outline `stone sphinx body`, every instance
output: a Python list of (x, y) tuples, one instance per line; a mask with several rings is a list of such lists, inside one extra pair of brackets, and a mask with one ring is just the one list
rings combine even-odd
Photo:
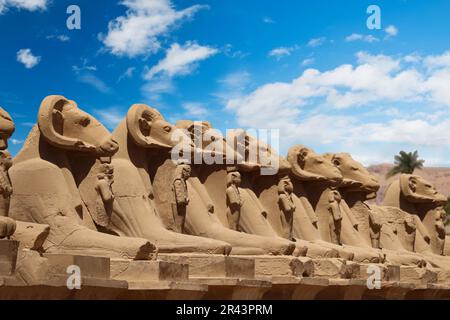
[[(305, 254), (310, 257), (339, 257), (338, 251), (331, 246), (311, 242), (299, 237), (294, 228), (294, 222), (297, 209), (297, 200), (293, 191), (293, 186), (288, 176), (291, 167), (287, 160), (280, 156), (268, 145), (260, 141), (243, 130), (239, 129), (229, 134), (228, 143), (235, 145), (244, 144), (237, 149), (244, 160), (235, 167), (242, 177), (241, 193), (243, 204), (241, 211), (241, 221), (240, 228), (249, 233), (270, 237), (281, 237), (295, 242), (297, 246), (297, 252), (301, 255)], [(250, 159), (250, 149), (255, 154), (254, 159)], [(350, 252), (346, 257), (352, 259)]]
[(400, 209), (404, 212), (406, 219), (411, 220), (411, 224), (415, 225), (416, 229), (414, 238), (409, 241), (412, 245), (414, 251), (422, 253), (433, 253), (437, 255), (443, 255), (445, 242), (445, 229), (443, 223), (443, 218), (445, 214), (444, 206), (447, 202), (446, 197), (441, 194), (427, 181), (420, 176), (414, 175), (402, 174), (399, 179), (391, 184), (386, 191), (383, 205)]
[(0, 239), (9, 238), (13, 235), (16, 229), (16, 224), (14, 220), (9, 218), (9, 213), (10, 199), (12, 192), (12, 187), (8, 172), (12, 164), (12, 159), (7, 149), (8, 147), (8, 140), (15, 131), (15, 127), (11, 117), (4, 109), (0, 108)]
[(350, 209), (358, 226), (357, 230), (366, 243), (371, 245), (374, 249), (382, 249), (387, 256), (387, 260), (392, 263), (404, 265), (413, 265), (424, 266), (426, 263), (423, 256), (414, 254), (403, 247), (402, 242), (397, 234), (386, 220), (385, 214), (373, 206), (365, 202), (375, 198), (380, 186), (376, 177), (369, 173), (363, 165), (353, 159), (350, 154), (344, 153), (328, 154), (324, 157), (331, 161), (339, 170), (343, 176), (343, 180), (339, 187), (339, 191), (343, 199)]
[(163, 196), (175, 196), (170, 199), (172, 213), (177, 221), (171, 226), (173, 231), (168, 230), (164, 224), (156, 207), (154, 190), (150, 170), (151, 165), (157, 158), (170, 156), (170, 151), (178, 142), (172, 137), (176, 129), (166, 121), (158, 111), (147, 106), (138, 104), (131, 107), (125, 120), (120, 123), (113, 133), (113, 139), (119, 143), (119, 151), (113, 158), (116, 180), (113, 186), (113, 193), (119, 206), (113, 209), (112, 218), (113, 231), (120, 235), (146, 238), (157, 244), (160, 252), (172, 253), (177, 252), (187, 252), (229, 254), (231, 250), (231, 245), (221, 241), (181, 234), (184, 224), (187, 206), (189, 206), (189, 196), (186, 189), (186, 180), (189, 176), (190, 166), (181, 164), (175, 171), (173, 176), (168, 176), (160, 182), (170, 191)]
[[(226, 241), (233, 246), (232, 254), (271, 254), (275, 255), (290, 254), (294, 251), (295, 247), (293, 243), (281, 238), (270, 238), (244, 233), (233, 228), (233, 222), (228, 220), (229, 215), (227, 203), (231, 194), (229, 179), (225, 158), (227, 153), (231, 159), (235, 159), (234, 150), (228, 147), (222, 136), (217, 135), (209, 140), (200, 138), (212, 128), (208, 123), (195, 123), (191, 121), (181, 121), (176, 124), (179, 129), (185, 130), (193, 142), (197, 141), (197, 138), (202, 139), (196, 145), (195, 157), (200, 157), (201, 162), (205, 160), (205, 155), (210, 155), (217, 160), (221, 160), (223, 165), (216, 162), (192, 165), (191, 177), (187, 181), (187, 187), (190, 201), (186, 207), (185, 233)], [(170, 226), (174, 224), (170, 200), (168, 196), (171, 192), (167, 182), (174, 174), (176, 166), (168, 156), (162, 156), (153, 163), (152, 175), (155, 187), (155, 200), (159, 210), (165, 218), (166, 225)], [(213, 142), (218, 148), (212, 147)]]
[[(76, 103), (61, 96), (49, 96), (43, 100), (39, 112), (38, 124), (32, 129), (22, 149), (15, 159), (9, 172), (14, 192), (11, 198), (10, 216), (19, 221), (50, 225), (50, 233), (42, 248), (47, 252), (78, 254), (134, 259), (147, 259), (157, 248), (147, 240), (136, 238), (123, 238), (100, 232), (109, 221), (106, 207), (114, 203), (113, 198), (108, 198), (108, 190), (112, 177), (110, 158), (118, 149), (117, 143), (111, 139), (111, 134), (96, 119), (79, 109)], [(94, 190), (98, 188), (104, 197), (95, 205), (105, 207), (100, 216), (85, 204), (86, 198), (85, 190)]]
[(343, 181), (342, 174), (331, 162), (324, 157), (317, 154), (312, 150), (300, 145), (291, 148), (288, 153), (288, 161), (292, 165), (291, 176), (296, 197), (302, 200), (298, 203), (308, 212), (309, 221), (304, 217), (294, 226), (303, 237), (312, 240), (322, 240), (344, 248), (344, 250), (354, 253), (354, 260), (361, 262), (383, 262), (385, 258), (384, 254), (372, 248), (371, 243), (366, 242), (357, 230), (358, 223), (351, 211), (339, 192), (338, 188)]

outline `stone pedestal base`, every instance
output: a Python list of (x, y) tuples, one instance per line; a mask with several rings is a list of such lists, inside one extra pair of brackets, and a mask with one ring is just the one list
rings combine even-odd
[(370, 264), (362, 263), (360, 266), (360, 275), (359, 279), (367, 280), (371, 277), (374, 277), (379, 270), (380, 274), (379, 281), (400, 281), (400, 266), (395, 266), (379, 264)]
[(110, 264), (110, 259), (102, 257), (82, 256), (78, 256), (66, 254), (44, 254), (44, 258), (48, 259), (49, 271), (48, 269), (49, 274), (58, 275), (62, 275), (69, 276), (68, 268), (72, 266), (80, 267), (79, 268), (82, 278), (84, 278), (111, 279)]
[(118, 280), (141, 281), (188, 281), (189, 277), (189, 266), (186, 264), (181, 264), (162, 261), (143, 261), (125, 260), (113, 259), (110, 264), (111, 270), (111, 278)]
[(15, 272), (18, 254), (19, 242), (14, 240), (0, 240), (0, 275), (7, 276), (11, 275)]
[(262, 277), (310, 277), (314, 275), (314, 264), (312, 259), (304, 257), (280, 256), (242, 256), (240, 257), (254, 262), (255, 272), (255, 276), (259, 278)]
[(291, 300), (315, 300), (318, 294), (329, 286), (329, 280), (325, 279), (317, 278), (302, 278), (299, 284), (296, 288), (292, 295)]
[(346, 260), (341, 259), (337, 258), (330, 258), (326, 259), (313, 259), (314, 267), (314, 275), (315, 277), (331, 279), (348, 279), (355, 278), (355, 273), (359, 274), (359, 264), (354, 262), (347, 264)]
[(419, 268), (411, 266), (400, 266), (400, 280), (403, 282), (409, 282), (413, 283), (424, 284), (437, 283), (438, 279), (437, 273), (427, 268)]
[(189, 265), (189, 277), (194, 278), (203, 278), (207, 277), (212, 278), (226, 278), (253, 279), (255, 276), (255, 262), (253, 260), (235, 256), (212, 255), (190, 254), (159, 254), (158, 259), (162, 261), (181, 264), (185, 264)]
[(261, 300), (263, 296), (272, 286), (271, 282), (260, 280), (250, 280), (228, 279), (220, 278), (222, 279), (195, 279), (199, 283), (208, 285), (209, 289), (207, 293), (204, 297), (205, 300)]

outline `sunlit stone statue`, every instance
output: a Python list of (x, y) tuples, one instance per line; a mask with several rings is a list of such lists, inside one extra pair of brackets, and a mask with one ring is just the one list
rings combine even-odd
[(338, 188), (342, 183), (344, 178), (338, 169), (329, 160), (310, 149), (301, 145), (296, 145), (289, 149), (288, 156), (288, 160), (292, 166), (292, 175), (294, 183), (294, 191), (298, 198), (304, 198), (307, 207), (311, 206), (318, 219), (317, 228), (308, 231), (318, 232), (322, 240), (341, 247), (346, 251), (354, 253), (356, 261), (365, 262), (380, 262), (384, 261), (384, 255), (372, 248), (371, 243), (366, 243), (358, 231), (359, 224), (339, 192)]
[[(229, 167), (235, 166), (235, 150), (229, 147), (223, 137), (211, 128), (210, 124), (206, 122), (195, 122), (184, 120), (176, 124), (177, 128), (183, 130), (193, 144), (195, 151), (192, 157), (188, 157), (192, 165), (192, 173), (187, 182), (187, 187), (189, 191), (189, 203), (186, 208), (185, 233), (225, 241), (233, 246), (232, 254), (270, 254), (274, 255), (291, 254), (295, 248), (293, 243), (284, 239), (264, 237), (245, 233), (232, 228), (237, 221), (233, 219), (229, 222), (230, 210), (227, 199), (234, 203), (238, 203), (237, 194), (238, 190), (242, 202), (240, 206), (230, 208), (239, 216), (239, 223), (242, 227), (243, 216), (242, 212), (246, 202), (236, 176), (231, 183), (229, 173), (235, 171)], [(171, 202), (167, 195), (171, 193), (171, 186), (166, 177), (173, 176), (176, 166), (170, 154), (164, 154), (160, 153), (151, 164), (151, 170), (154, 183), (155, 202), (160, 213), (167, 225), (173, 224)], [(227, 164), (226, 158), (228, 154), (232, 162)]]
[[(237, 167), (242, 177), (241, 193), (244, 203), (241, 215), (241, 227), (245, 232), (270, 237), (281, 237), (293, 241), (296, 245), (295, 255), (306, 255), (311, 258), (318, 257), (338, 257), (338, 252), (326, 243), (321, 244), (306, 240), (299, 232), (295, 220), (299, 214), (297, 210), (301, 209), (293, 191), (293, 186), (289, 176), (291, 165), (284, 158), (279, 156), (270, 145), (259, 140), (244, 130), (238, 129), (229, 133), (227, 140), (229, 145), (235, 145), (242, 160)], [(346, 258), (352, 259), (350, 252)], [(311, 220), (315, 218), (314, 211)]]
[(280, 180), (278, 184), (279, 201), (279, 205), (282, 212), (281, 218), (283, 229), (283, 238), (294, 239), (293, 232), (293, 218), (295, 213), (296, 207), (293, 198), (293, 186), (292, 182), (288, 176), (283, 176)]
[[(346, 153), (339, 153), (335, 154), (326, 154), (324, 157), (333, 163), (339, 170), (344, 178), (338, 188), (339, 192), (342, 196), (341, 201), (344, 201), (350, 210), (349, 213), (354, 217), (358, 232), (365, 242), (370, 245), (375, 249), (382, 249), (387, 256), (387, 260), (392, 263), (402, 265), (413, 265), (422, 266), (426, 265), (425, 257), (408, 252), (403, 246), (397, 235), (399, 233), (393, 231), (389, 223), (384, 221), (386, 218), (384, 212), (377, 210), (379, 207), (368, 204), (366, 201), (374, 199), (380, 187), (378, 181), (363, 165), (352, 158), (350, 154)], [(415, 225), (405, 222), (405, 229), (408, 235), (415, 234)]]
[(241, 183), (241, 176), (239, 172), (233, 168), (228, 172), (227, 179), (227, 188), (226, 192), (227, 200), (227, 205), (228, 209), (227, 214), (229, 224), (231, 229), (239, 231), (241, 208), (243, 204), (239, 188)]
[(383, 204), (385, 206), (397, 207), (406, 212), (411, 214), (417, 228), (414, 247), (416, 252), (425, 252), (430, 251), (438, 255), (443, 255), (445, 243), (445, 228), (443, 222), (445, 215), (444, 206), (447, 202), (447, 198), (438, 192), (432, 184), (421, 177), (417, 175), (402, 174), (399, 179), (395, 181), (387, 188)]
[[(120, 147), (118, 153), (114, 155), (112, 163), (115, 169), (115, 182), (112, 187), (117, 204), (117, 209), (113, 210), (112, 219), (114, 230), (118, 235), (145, 238), (158, 245), (159, 251), (163, 253), (193, 252), (198, 253), (223, 254), (229, 254), (231, 250), (231, 245), (225, 242), (201, 237), (197, 237), (180, 233), (187, 229), (186, 218), (188, 223), (189, 207), (192, 203), (194, 190), (187, 183), (191, 174), (191, 167), (186, 163), (175, 162), (171, 160), (171, 150), (180, 141), (174, 136), (175, 128), (167, 122), (157, 110), (143, 104), (135, 104), (129, 110), (126, 117), (113, 132), (113, 137)], [(167, 158), (173, 170), (167, 171), (162, 175), (155, 176), (155, 170), (162, 165), (161, 158)], [(161, 207), (157, 206), (158, 201), (163, 201), (166, 206)]]
[[(62, 96), (54, 95), (45, 98), (40, 106), (37, 125), (33, 127), (21, 150), (15, 158), (9, 172), (14, 192), (11, 197), (10, 216), (16, 220), (50, 225), (50, 233), (43, 246), (44, 251), (51, 253), (66, 253), (134, 259), (146, 259), (155, 252), (156, 247), (147, 240), (136, 238), (124, 238), (100, 232), (109, 222), (110, 206), (113, 201), (109, 188), (112, 182), (110, 162), (111, 156), (117, 152), (118, 146), (107, 129), (93, 117), (80, 109), (75, 102)], [(87, 205), (89, 196), (94, 197), (93, 205)], [(86, 196), (85, 189), (89, 190)]]
[(173, 211), (174, 219), (176, 226), (178, 232), (184, 233), (185, 229), (186, 211), (186, 207), (188, 206), (190, 200), (187, 185), (187, 181), (191, 175), (191, 165), (184, 163), (178, 164), (174, 174), (173, 184), (172, 188), (174, 201), (173, 202)]
[(13, 235), (16, 229), (16, 225), (15, 221), (9, 218), (9, 214), (10, 198), (12, 194), (12, 187), (9, 176), (8, 171), (12, 165), (12, 158), (7, 149), (8, 147), (8, 140), (15, 131), (15, 127), (11, 117), (4, 109), (0, 108), (0, 239), (9, 238)]

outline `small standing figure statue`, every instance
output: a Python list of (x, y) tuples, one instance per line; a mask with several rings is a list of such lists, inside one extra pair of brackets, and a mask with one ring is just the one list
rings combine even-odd
[(329, 195), (329, 208), (330, 216), (329, 221), (330, 229), (331, 241), (336, 244), (341, 245), (341, 225), (343, 217), (342, 216), (340, 205), (342, 198), (340, 194), (337, 190), (332, 190)]
[(242, 200), (239, 189), (241, 182), (241, 174), (237, 171), (230, 171), (227, 176), (227, 188), (226, 192), (227, 200), (227, 214), (229, 225), (232, 230), (240, 231), (240, 218), (241, 214)]
[(97, 225), (104, 228), (109, 228), (115, 198), (113, 194), (112, 185), (114, 181), (114, 169), (112, 165), (108, 163), (102, 163), (99, 168), (99, 172), (97, 174), (97, 180), (95, 188), (97, 192), (98, 196), (96, 203), (96, 210), (94, 220)]
[(415, 242), (417, 230), (417, 226), (414, 218), (412, 215), (406, 214), (404, 221), (405, 233), (405, 237), (407, 248), (410, 251), (415, 251)]
[(292, 196), (294, 188), (292, 182), (288, 176), (286, 176), (281, 178), (278, 185), (279, 203), (280, 208), (283, 214), (281, 218), (283, 227), (283, 237), (289, 239), (293, 239), (293, 221), (294, 213), (296, 209)]
[(187, 184), (186, 181), (190, 178), (191, 174), (191, 165), (184, 163), (179, 163), (175, 171), (172, 187), (172, 189), (174, 196), (174, 201), (172, 204), (172, 208), (176, 231), (181, 233), (185, 233), (186, 209), (190, 201), (189, 197)]
[(370, 210), (369, 213), (369, 219), (370, 233), (371, 243), (372, 247), (378, 249), (382, 249), (380, 240), (381, 236), (381, 232), (382, 224), (380, 220), (373, 211), (374, 210)]
[(445, 224), (444, 223), (446, 217), (446, 213), (444, 209), (439, 207), (436, 211), (435, 216), (436, 220), (435, 221), (435, 227), (437, 235), (437, 245), (442, 256), (443, 255), (444, 255), (445, 242), (446, 236)]
[(16, 222), (12, 219), (8, 218), (10, 199), (13, 190), (8, 173), (9, 168), (12, 166), (12, 158), (10, 154), (7, 150), (8, 146), (8, 140), (15, 131), (15, 127), (11, 117), (6, 111), (0, 108), (0, 239), (9, 238), (13, 235), (16, 229)]

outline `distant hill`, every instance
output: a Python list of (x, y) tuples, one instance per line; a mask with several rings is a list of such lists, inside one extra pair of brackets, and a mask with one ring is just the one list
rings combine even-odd
[[(436, 187), (439, 192), (447, 196), (450, 196), (450, 168), (427, 167), (421, 170), (417, 170), (415, 174), (419, 175), (431, 182)], [(377, 176), (380, 182), (381, 186), (377, 199), (377, 203), (381, 203), (384, 198), (384, 194), (387, 187), (394, 180), (398, 179), (398, 176), (391, 177), (390, 179), (386, 180), (386, 174), (394, 166), (390, 164), (380, 164), (368, 167), (368, 170), (372, 173)]]

